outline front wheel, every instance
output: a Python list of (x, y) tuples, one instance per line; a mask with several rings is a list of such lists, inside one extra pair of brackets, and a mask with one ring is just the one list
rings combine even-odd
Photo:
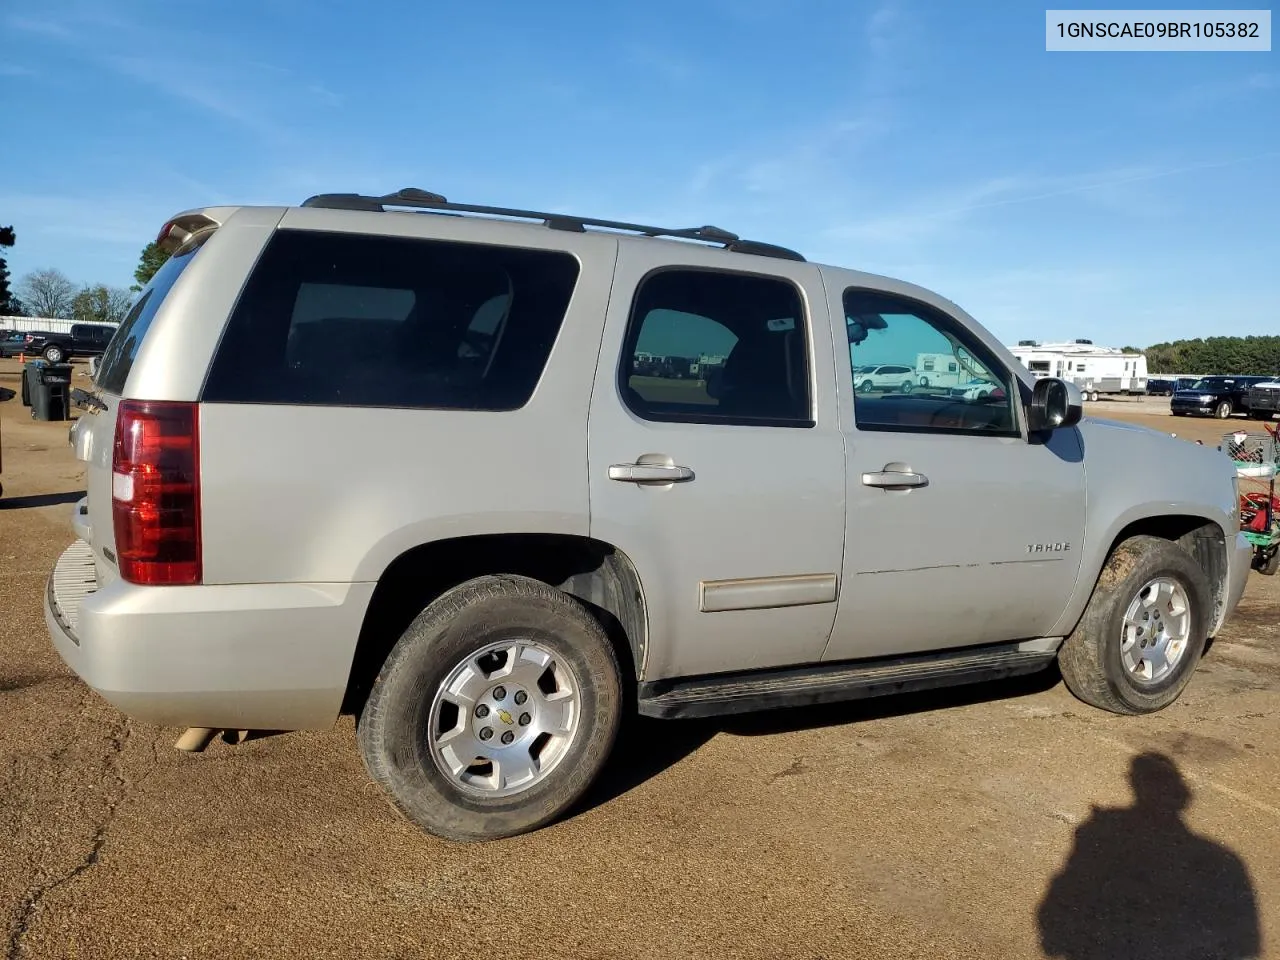
[(1231, 402), (1224, 400), (1217, 404), (1213, 413), (1217, 419), (1228, 419), (1231, 415), (1233, 411)]
[(871, 392), (874, 386), (873, 381), (869, 379), (865, 379), (859, 386), (859, 391), (865, 393)]
[(432, 834), (455, 841), (489, 840), (516, 835), (545, 825), (569, 810), (594, 780), (613, 747), (620, 719), (622, 692), (617, 656), (600, 623), (569, 595), (538, 581), (511, 575), (477, 577), (445, 593), (422, 612), (396, 644), (376, 678), (360, 717), (356, 738), (367, 769), (406, 818)]
[(1203, 570), (1187, 551), (1167, 539), (1143, 535), (1127, 539), (1116, 548), (1102, 571), (1081, 621), (1059, 650), (1059, 665), (1066, 685), (1077, 698), (1093, 706), (1116, 713), (1134, 715), (1155, 712), (1175, 701), (1186, 687), (1204, 650), (1213, 602), (1212, 588)]

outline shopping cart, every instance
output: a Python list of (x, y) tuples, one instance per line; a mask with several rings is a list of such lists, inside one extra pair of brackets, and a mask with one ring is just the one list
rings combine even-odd
[(1280, 503), (1275, 494), (1276, 473), (1280, 463), (1280, 442), (1276, 430), (1267, 425), (1263, 434), (1240, 431), (1224, 435), (1219, 449), (1228, 454), (1235, 465), (1238, 478), (1241, 529), (1254, 548), (1253, 568), (1266, 575), (1274, 575), (1280, 567)]

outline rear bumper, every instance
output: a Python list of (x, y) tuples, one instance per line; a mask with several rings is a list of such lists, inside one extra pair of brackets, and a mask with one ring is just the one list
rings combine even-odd
[(1228, 558), (1228, 571), (1225, 601), (1211, 635), (1216, 635), (1234, 611), (1244, 593), (1252, 566), (1253, 548), (1243, 533), (1237, 533)]
[(60, 656), (83, 681), (127, 715), (161, 725), (274, 730), (321, 729), (332, 725), (340, 711), (358, 635), (375, 584), (259, 584), (186, 587), (139, 587), (117, 579), (98, 590), (90, 547), (79, 539), (60, 556), (45, 592), (45, 617), (50, 636)]

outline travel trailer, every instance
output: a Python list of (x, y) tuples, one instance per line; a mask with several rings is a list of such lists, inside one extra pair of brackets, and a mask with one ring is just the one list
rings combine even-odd
[(1048, 376), (1058, 377), (1076, 383), (1086, 400), (1096, 400), (1102, 395), (1145, 395), (1148, 376), (1145, 356), (1140, 353), (1130, 353), (1117, 348), (1095, 346), (1090, 340), (1081, 339), (1069, 342), (1047, 343), (1025, 340), (1008, 349), (1037, 379)]

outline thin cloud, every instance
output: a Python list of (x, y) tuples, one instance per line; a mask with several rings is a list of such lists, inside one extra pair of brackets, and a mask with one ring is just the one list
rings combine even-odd
[(19, 77), (33, 77), (38, 75), (36, 71), (27, 67), (15, 64), (0, 64), (0, 76)]
[(1270, 72), (1256, 72), (1226, 80), (1196, 85), (1175, 96), (1169, 105), (1176, 111), (1199, 109), (1249, 97), (1268, 91), (1280, 90), (1280, 73)]
[[(1040, 202), (1072, 196), (1091, 196), (1114, 207), (1123, 203), (1124, 196), (1106, 196), (1117, 188), (1206, 170), (1219, 169), (1279, 157), (1280, 151), (1171, 167), (1127, 167), (1101, 173), (1040, 177), (1011, 176), (989, 179), (958, 188), (947, 194), (912, 203), (904, 210), (877, 217), (860, 217), (856, 223), (835, 225), (822, 233), (827, 239), (849, 241), (877, 246), (909, 247), (933, 240), (967, 222), (972, 214), (999, 208)], [(1149, 213), (1150, 209), (1135, 210), (1130, 203), (1128, 213)]]
[(11, 16), (4, 22), (12, 29), (27, 33), (35, 34), (63, 41), (74, 40), (75, 36), (71, 30), (63, 24), (54, 20), (40, 19), (18, 16)]
[(188, 75), (188, 71), (168, 68), (151, 60), (138, 57), (109, 56), (99, 60), (102, 64), (117, 73), (140, 82), (262, 135), (272, 136), (281, 132), (278, 126), (259, 114), (245, 103), (213, 84)]
[(1261, 154), (1232, 158), (1220, 161), (1211, 161), (1164, 169), (1160, 169), (1134, 174), (1104, 176), (1091, 182), (1084, 182), (1062, 188), (1039, 193), (972, 204), (958, 209), (953, 213), (963, 213), (995, 207), (1034, 202), (1071, 195), (1084, 194), (1112, 187), (1166, 178), (1204, 170), (1224, 168), (1269, 159), (1280, 158), (1280, 150)]
[(897, 126), (902, 107), (898, 94), (912, 59), (905, 53), (916, 44), (916, 24), (899, 0), (889, 0), (876, 7), (858, 24), (863, 50), (851, 50), (852, 60), (859, 65), (848, 109), (833, 111), (829, 118), (771, 137), (771, 142), (784, 141), (790, 145), (784, 149), (753, 153), (746, 149), (705, 161), (696, 168), (686, 187), (693, 195), (704, 195), (717, 185), (728, 185), (747, 194), (785, 196), (793, 203), (797, 201), (797, 188), (803, 188), (806, 195), (826, 191), (823, 204), (829, 208), (838, 193), (846, 192), (849, 179), (848, 164), (856, 154), (886, 137)]
[(345, 102), (345, 98), (339, 94), (331, 90), (320, 83), (313, 83), (307, 87), (307, 92), (320, 101), (330, 107), (337, 108), (342, 106)]
[(693, 78), (697, 71), (693, 62), (676, 52), (645, 45), (632, 45), (628, 52), (628, 62), (656, 74), (671, 83), (683, 83)]
[[(236, 96), (225, 85), (195, 74), (192, 64), (166, 60), (163, 56), (143, 55), (126, 56), (102, 53), (101, 48), (115, 46), (137, 50), (181, 48), (188, 38), (162, 34), (151, 28), (144, 28), (100, 10), (87, 10), (76, 23), (85, 30), (73, 30), (66, 22), (25, 17), (11, 17), (5, 22), (14, 29), (55, 39), (77, 53), (84, 61), (146, 85), (268, 138), (278, 138), (288, 132), (259, 112), (254, 99)], [(117, 31), (127, 37), (128, 43), (102, 44), (97, 35), (105, 29)], [(283, 73), (289, 71), (266, 64), (253, 64)], [(317, 84), (317, 88), (332, 97), (336, 95)]]

